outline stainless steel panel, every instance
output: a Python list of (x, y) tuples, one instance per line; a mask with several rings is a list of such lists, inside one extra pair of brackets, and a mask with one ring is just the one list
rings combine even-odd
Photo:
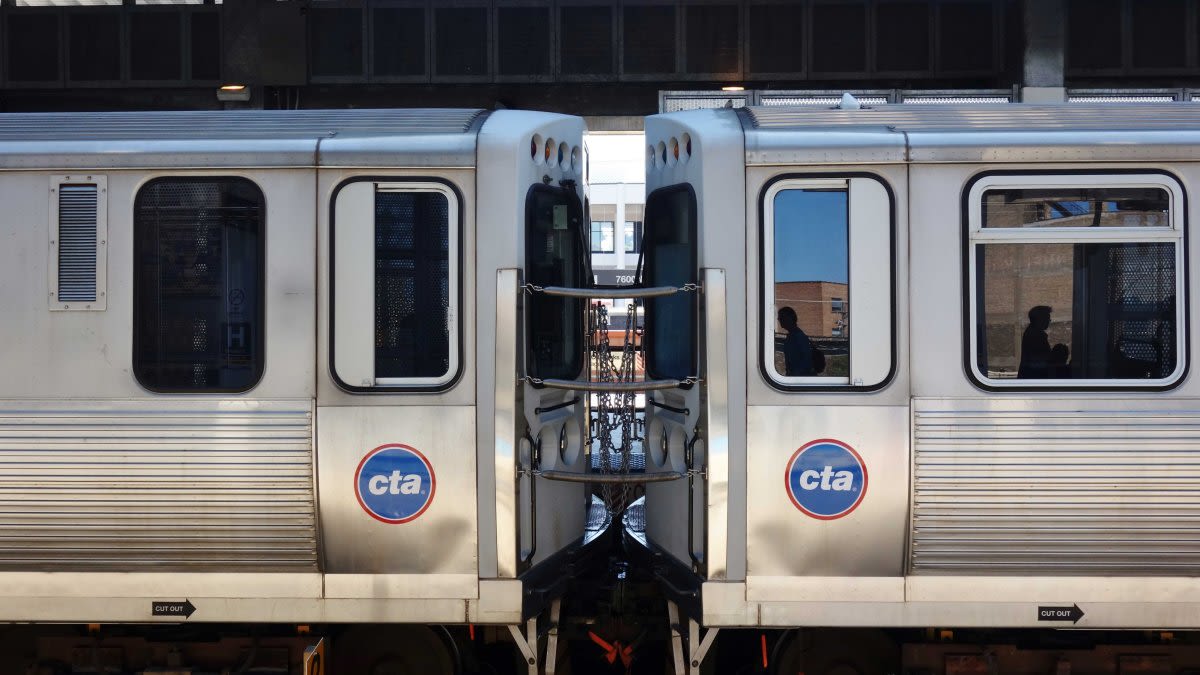
[(480, 110), (414, 109), (379, 110), (205, 111), (90, 113), (33, 113), (5, 115), (0, 122), (0, 169), (63, 168), (262, 167), (315, 166), (320, 141), (320, 163), (331, 166), (473, 166), (474, 160), (474, 130), (477, 120), (486, 113)]
[(815, 106), (746, 108), (742, 118), (747, 134), (747, 164), (805, 164), (909, 162), (984, 162), (1155, 161), (1195, 158), (1200, 139), (1200, 112), (1195, 105), (1128, 104), (1119, 106), (1087, 104), (1057, 105), (1002, 104), (962, 106), (950, 105), (883, 105), (848, 111)]
[(0, 569), (53, 571), (58, 570), (129, 571), (137, 569), (207, 571), (315, 571), (317, 562), (312, 466), (312, 418), (310, 401), (223, 401), (210, 400), (131, 402), (0, 401), (0, 519)]
[(915, 403), (914, 492), (910, 566), (913, 574), (1097, 575), (1101, 576), (1200, 575), (1200, 411), (1184, 402), (1150, 407), (1143, 401), (1077, 401), (1044, 399), (1007, 401), (918, 399)]
[[(405, 406), (318, 407), (318, 464), (320, 480), (320, 508), (325, 569), (328, 573), (477, 575), (477, 537), (475, 489), (475, 425), (473, 406)], [(355, 490), (355, 474), (362, 459), (375, 448), (392, 443), (404, 444), (421, 452), (432, 466), (436, 488), (426, 511), (409, 522), (391, 524), (377, 520), (360, 505)]]
[[(905, 406), (805, 406), (799, 394), (795, 406), (750, 406), (748, 421), (748, 584), (755, 577), (820, 576), (840, 577), (853, 576), (901, 576), (904, 562), (905, 526), (909, 498), (908, 479), (908, 441), (909, 409)], [(816, 439), (836, 439), (855, 449), (867, 467), (867, 490), (856, 510), (836, 520), (818, 520), (803, 513), (792, 503), (785, 486), (786, 469), (795, 450)]]
[(1117, 106), (1100, 104), (1044, 105), (1024, 104), (962, 105), (924, 105), (919, 107), (897, 104), (866, 107), (858, 110), (845, 110), (815, 106), (754, 106), (745, 109), (746, 130), (777, 130), (819, 126), (835, 129), (857, 126), (894, 127), (899, 130), (913, 132), (972, 132), (1036, 130), (1041, 131), (1076, 131), (1121, 129), (1131, 131), (1158, 129), (1168, 131), (1200, 126), (1200, 110), (1191, 105), (1127, 104)]
[(517, 551), (519, 544), (517, 537), (517, 466), (516, 445), (517, 441), (518, 339), (517, 307), (519, 299), (520, 274), (516, 269), (502, 269), (497, 271), (496, 294), (495, 371), (494, 375), (495, 505), (497, 576), (501, 578), (514, 578), (517, 572)]
[(729, 519), (729, 428), (727, 340), (726, 332), (728, 319), (725, 278), (723, 269), (703, 269), (703, 278), (705, 369), (706, 386), (705, 391), (706, 418), (705, 453), (707, 469), (707, 490), (706, 507), (707, 539), (704, 556), (707, 580), (724, 580), (727, 576), (728, 566), (727, 562)]

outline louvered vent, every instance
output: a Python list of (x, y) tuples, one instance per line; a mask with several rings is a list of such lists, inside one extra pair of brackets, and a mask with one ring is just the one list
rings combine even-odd
[(61, 302), (91, 302), (97, 300), (97, 219), (98, 191), (96, 185), (61, 185), (59, 192), (59, 234), (58, 297)]

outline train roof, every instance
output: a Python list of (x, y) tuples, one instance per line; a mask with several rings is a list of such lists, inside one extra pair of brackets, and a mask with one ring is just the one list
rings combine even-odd
[(852, 110), (814, 106), (755, 106), (737, 110), (746, 138), (747, 164), (895, 162), (978, 162), (1161, 161), (1200, 160), (1200, 102), (1168, 104), (1107, 104), (881, 105)]
[(0, 115), (0, 169), (53, 168), (226, 167), (351, 166), (473, 166), (475, 161), (475, 137), (488, 113), (478, 109), (387, 109), (379, 110), (201, 111), (70, 113), (13, 113)]

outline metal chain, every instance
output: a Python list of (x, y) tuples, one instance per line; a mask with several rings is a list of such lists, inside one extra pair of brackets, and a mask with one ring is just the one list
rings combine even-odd
[[(600, 455), (599, 472), (605, 474), (629, 474), (631, 467), (631, 455), (636, 440), (635, 431), (637, 426), (636, 397), (634, 391), (601, 393), (597, 395), (597, 437)], [(623, 346), (620, 352), (620, 363), (616, 363), (609, 337), (609, 320), (607, 307), (597, 305), (597, 322), (596, 329), (599, 339), (596, 347), (597, 381), (607, 383), (634, 382), (638, 354), (635, 343), (638, 302), (630, 302), (628, 306)], [(601, 488), (601, 495), (610, 513), (618, 515), (623, 512), (633, 496), (634, 487), (629, 484), (603, 484)]]

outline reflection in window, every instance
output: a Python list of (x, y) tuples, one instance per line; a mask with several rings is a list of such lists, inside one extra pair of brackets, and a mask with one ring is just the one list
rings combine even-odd
[[(989, 189), (983, 192), (981, 222), (985, 229), (973, 232), (976, 366), (981, 376), (997, 381), (1080, 380), (1168, 380), (1179, 370), (1178, 295), (1182, 287), (1177, 263), (1182, 247), (1182, 230), (1172, 228), (1169, 191), (1158, 187)], [(1065, 243), (1059, 235), (1050, 240), (1031, 229), (1041, 227), (1097, 228), (1072, 231)]]
[[(571, 189), (536, 184), (527, 196), (526, 229), (526, 280), (533, 285), (580, 288), (588, 286), (587, 254), (583, 250), (582, 210), (577, 194)], [(583, 299), (534, 294), (526, 296), (528, 327), (528, 373), (538, 378), (573, 379), (578, 377), (583, 367), (583, 348), (585, 303)]]
[(994, 243), (977, 246), (979, 320), (979, 370), (989, 378), (1054, 379), (1165, 379), (1176, 370), (1176, 276), (1174, 243), (1016, 244)]
[(257, 383), (263, 371), (263, 344), (264, 268), (262, 242), (265, 198), (257, 186), (243, 178), (173, 178), (152, 180), (137, 192), (134, 209), (135, 264), (134, 269), (134, 372), (138, 381), (150, 390), (199, 393), (247, 391)]
[(844, 188), (823, 189), (787, 189), (775, 195), (773, 206), (774, 306), (774, 370), (779, 375), (789, 377), (811, 377), (816, 376), (848, 378), (849, 370), (848, 234), (848, 191)]
[(627, 253), (639, 253), (642, 247), (643, 225), (642, 221), (626, 221), (624, 232), (624, 251)]
[(983, 226), (987, 228), (1084, 227), (1167, 227), (1168, 193), (1160, 188), (1058, 188), (1054, 189), (989, 189), (984, 196)]
[(593, 221), (591, 224), (591, 251), (594, 253), (615, 253), (614, 222), (610, 221)]
[[(646, 206), (646, 229), (643, 279), (646, 286), (670, 286), (678, 288), (698, 281), (698, 268), (696, 202), (694, 194), (684, 186), (658, 189), (649, 196)], [(683, 379), (695, 375), (698, 361), (697, 333), (698, 311), (698, 293), (677, 293), (666, 297), (649, 298), (646, 302), (645, 316), (646, 370), (650, 378)]]

